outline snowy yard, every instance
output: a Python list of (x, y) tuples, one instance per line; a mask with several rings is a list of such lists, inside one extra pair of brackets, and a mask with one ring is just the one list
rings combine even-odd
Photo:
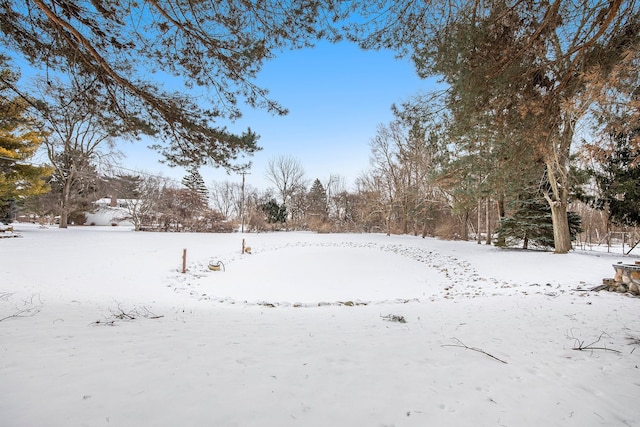
[[(63, 230), (16, 224), (23, 238), (0, 239), (0, 426), (42, 426), (524, 426), (640, 426), (640, 299), (615, 293), (579, 291), (599, 285), (604, 277), (613, 277), (612, 263), (637, 259), (599, 252), (574, 252), (567, 255), (499, 249), (470, 242), (452, 242), (408, 236), (293, 233), (241, 234), (190, 234), (136, 233), (125, 227), (86, 227)], [(226, 271), (209, 271), (208, 263), (222, 261)], [(183, 248), (187, 249), (187, 273), (181, 273)], [(253, 253), (241, 255), (242, 238)]]

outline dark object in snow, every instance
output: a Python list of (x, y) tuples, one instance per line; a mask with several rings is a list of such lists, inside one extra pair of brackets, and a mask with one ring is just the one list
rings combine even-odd
[(401, 323), (407, 323), (405, 318), (403, 316), (399, 316), (390, 314), (389, 315), (383, 316), (381, 316), (383, 319), (384, 320)]

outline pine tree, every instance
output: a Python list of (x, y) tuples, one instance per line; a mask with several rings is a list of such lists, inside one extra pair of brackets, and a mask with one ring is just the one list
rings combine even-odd
[(197, 168), (191, 168), (188, 175), (185, 176), (182, 180), (182, 184), (187, 188), (199, 195), (202, 201), (205, 205), (208, 203), (208, 190), (204, 182), (204, 180)]
[(632, 140), (640, 136), (640, 127), (629, 134), (621, 133), (613, 137), (614, 148), (610, 154), (600, 163), (601, 169), (594, 172), (598, 186), (601, 192), (594, 205), (600, 209), (608, 208), (611, 221), (619, 225), (635, 226), (640, 225), (640, 168), (637, 163), (638, 156), (640, 151), (637, 147), (633, 147)]
[[(44, 179), (51, 171), (45, 167), (40, 167), (29, 164), (28, 160), (32, 158), (43, 141), (43, 135), (35, 129), (35, 124), (27, 115), (27, 106), (21, 99), (8, 99), (3, 96), (0, 100), (0, 214), (3, 222), (9, 222), (17, 202), (29, 196), (45, 193), (50, 190)], [(2, 70), (3, 78), (11, 76), (8, 71)]]
[(121, 199), (135, 199), (140, 197), (140, 188), (143, 184), (143, 178), (139, 175), (131, 175), (126, 174), (122, 175), (117, 175), (114, 177), (108, 177), (104, 178), (104, 182), (105, 190), (112, 196)]
[(286, 222), (287, 214), (286, 207), (277, 203), (275, 199), (271, 199), (271, 200), (267, 202), (260, 206), (261, 210), (266, 214), (267, 218), (267, 222), (271, 224), (282, 224)]
[[(502, 242), (506, 246), (514, 246), (521, 243), (523, 249), (528, 249), (530, 245), (543, 248), (554, 248), (554, 240), (553, 227), (550, 207), (539, 192), (535, 192), (521, 195), (520, 199), (511, 204), (516, 208), (511, 215), (501, 219), (496, 232), (498, 236), (497, 241)], [(571, 239), (574, 240), (577, 234), (581, 232), (581, 219), (575, 212), (569, 211), (568, 217)]]
[(327, 217), (327, 197), (326, 190), (318, 178), (313, 183), (307, 195), (307, 214), (324, 221)]

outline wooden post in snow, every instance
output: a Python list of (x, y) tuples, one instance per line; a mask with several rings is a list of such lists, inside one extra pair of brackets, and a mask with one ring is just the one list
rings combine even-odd
[(186, 264), (187, 254), (187, 250), (185, 247), (183, 250), (182, 271), (183, 274), (186, 273)]

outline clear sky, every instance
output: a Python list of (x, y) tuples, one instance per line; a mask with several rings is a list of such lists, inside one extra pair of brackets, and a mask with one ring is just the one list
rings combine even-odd
[[(270, 96), (290, 111), (287, 116), (275, 116), (262, 110), (244, 108), (243, 117), (235, 123), (217, 123), (239, 133), (249, 127), (261, 136), (258, 143), (263, 149), (250, 158), (253, 164), (246, 182), (261, 190), (274, 186), (265, 177), (268, 161), (280, 156), (290, 156), (297, 159), (305, 170), (306, 178), (311, 182), (318, 177), (324, 183), (331, 173), (343, 176), (348, 186), (352, 185), (361, 172), (369, 168), (370, 142), (375, 135), (378, 125), (389, 123), (393, 118), (390, 107), (394, 103), (398, 103), (419, 92), (433, 87), (433, 81), (419, 79), (409, 59), (398, 60), (391, 52), (362, 50), (350, 43), (331, 44), (322, 42), (314, 48), (286, 52), (266, 63), (258, 77), (257, 84), (270, 90)], [(169, 168), (159, 163), (160, 156), (139, 142), (122, 144), (121, 149), (127, 156), (122, 162), (123, 167), (159, 174), (179, 180), (187, 173), (181, 168)], [(207, 185), (215, 181), (241, 182), (240, 175), (227, 175), (223, 170), (204, 166), (200, 171)]]

